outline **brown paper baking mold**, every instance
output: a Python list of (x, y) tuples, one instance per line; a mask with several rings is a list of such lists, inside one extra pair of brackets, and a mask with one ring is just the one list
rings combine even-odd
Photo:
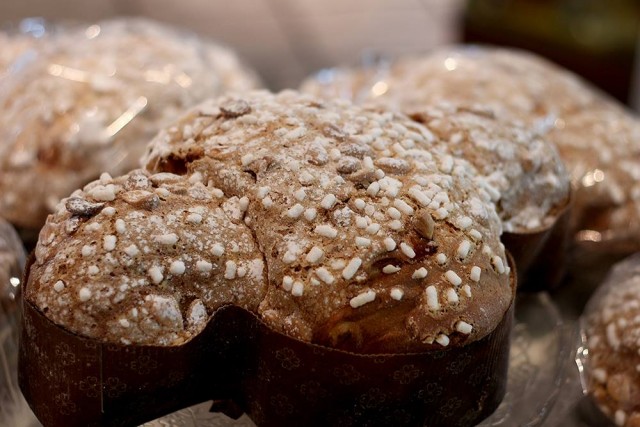
[[(46, 426), (123, 426), (136, 425), (200, 402), (215, 400), (212, 410), (238, 416), (245, 411), (258, 426), (304, 425), (309, 426), (374, 426), (399, 425), (466, 426), (475, 425), (494, 411), (501, 401), (506, 390), (511, 328), (513, 320), (513, 303), (494, 332), (482, 339), (464, 346), (422, 353), (365, 355), (345, 352), (300, 341), (270, 329), (253, 314), (237, 306), (223, 306), (212, 315), (206, 328), (196, 337), (181, 346), (167, 347), (107, 344), (76, 335), (50, 321), (31, 303), (24, 301), (19, 366), (19, 380), (23, 393), (39, 420)], [(513, 272), (511, 287), (517, 286)]]

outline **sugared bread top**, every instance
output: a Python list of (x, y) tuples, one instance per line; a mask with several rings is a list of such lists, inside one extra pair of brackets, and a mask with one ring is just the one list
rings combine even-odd
[(197, 174), (190, 179), (172, 174), (149, 174), (139, 169), (125, 176), (113, 179), (106, 174), (62, 202), (42, 230), (36, 252), (36, 262), (31, 271), (27, 296), (52, 320), (77, 333), (109, 342), (169, 345), (182, 342), (199, 332), (205, 325), (211, 311), (225, 303), (236, 304), (255, 312), (265, 292), (264, 267), (263, 260), (252, 235), (239, 216), (238, 200), (225, 198), (221, 190), (205, 186)]
[(440, 150), (436, 135), (423, 126), (399, 114), (365, 110), (346, 102), (324, 102), (289, 91), (274, 95), (263, 91), (204, 102), (155, 138), (144, 161), (149, 172), (137, 171), (119, 179), (105, 176), (63, 201), (42, 231), (26, 297), (55, 322), (71, 330), (105, 341), (170, 345), (187, 341), (221, 304), (238, 304), (252, 311), (273, 328), (298, 339), (359, 352), (407, 352), (461, 345), (483, 338), (498, 326), (513, 301), (514, 291), (500, 236), (501, 225), (489, 192), (478, 184), (475, 167)]
[(488, 184), (492, 199), (495, 203), (505, 231), (516, 233), (528, 233), (549, 228), (568, 204), (570, 196), (570, 178), (556, 148), (528, 128), (499, 120), (490, 109), (479, 107), (469, 108), (446, 103), (423, 107), (419, 113), (413, 113), (412, 118), (426, 125), (444, 145), (443, 149), (449, 151), (452, 156), (465, 159), (476, 168), (481, 182)]
[[(551, 104), (544, 113), (537, 110), (538, 101), (545, 102), (550, 87), (557, 87), (558, 107), (568, 109), (572, 102), (586, 104), (579, 93), (571, 99), (572, 90), (577, 84), (576, 80), (558, 72), (551, 81), (541, 81), (540, 74), (549, 67), (548, 74), (554, 70), (550, 65), (524, 54), (518, 55), (509, 51), (462, 48), (442, 50), (423, 56), (401, 58), (391, 63), (382, 63), (377, 67), (357, 69), (338, 69), (326, 71), (303, 83), (302, 91), (327, 98), (338, 97), (354, 100), (365, 105), (401, 111), (422, 122), (430, 122), (429, 128), (441, 134), (439, 139), (448, 145), (453, 154), (468, 159), (495, 188), (494, 197), (506, 231), (525, 233), (549, 227), (569, 202), (570, 179), (556, 148), (530, 124), (542, 115), (544, 119), (556, 109)], [(443, 115), (448, 117), (442, 125), (439, 119)]]

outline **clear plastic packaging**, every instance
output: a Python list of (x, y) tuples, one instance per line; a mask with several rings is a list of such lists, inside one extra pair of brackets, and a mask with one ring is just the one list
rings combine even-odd
[(35, 420), (22, 396), (18, 387), (17, 376), (19, 311), (21, 278), (25, 262), (25, 253), (17, 234), (9, 224), (0, 218), (0, 425), (17, 427), (33, 425)]
[(216, 96), (227, 91), (243, 91), (260, 85), (254, 73), (243, 65), (231, 51), (189, 33), (179, 31), (161, 24), (139, 19), (118, 19), (89, 25), (60, 26), (41, 43), (37, 52), (0, 80), (0, 169), (0, 214), (21, 229), (38, 230), (59, 199), (106, 172), (116, 176), (136, 167), (148, 141), (162, 128), (174, 121), (179, 113), (206, 98)]
[(501, 405), (491, 417), (479, 426), (485, 427), (494, 426), (513, 426), (530, 427), (547, 425), (549, 415), (559, 397), (562, 384), (565, 380), (568, 364), (571, 359), (573, 328), (563, 320), (558, 308), (546, 292), (535, 294), (522, 294), (518, 296), (516, 308), (516, 323), (512, 337), (507, 394)]

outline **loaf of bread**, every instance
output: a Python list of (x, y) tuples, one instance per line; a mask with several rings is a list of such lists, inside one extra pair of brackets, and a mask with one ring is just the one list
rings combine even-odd
[(47, 39), (47, 49), (43, 49), (35, 59), (4, 79), (0, 100), (0, 215), (21, 228), (38, 230), (60, 199), (105, 172), (117, 175), (135, 168), (147, 142), (163, 126), (170, 122), (181, 111), (209, 96), (215, 96), (227, 91), (240, 91), (255, 87), (258, 83), (253, 73), (241, 64), (233, 53), (204, 40), (149, 21), (121, 19), (84, 27), (62, 30)]
[(635, 255), (616, 265), (600, 288), (594, 295), (588, 305), (585, 316), (588, 358), (586, 375), (589, 392), (601, 410), (619, 426), (636, 427), (640, 426), (640, 257)]
[(235, 304), (254, 312), (273, 329), (300, 340), (361, 353), (400, 353), (467, 345), (490, 334), (503, 319), (515, 296), (501, 240), (501, 225), (493, 202), (472, 165), (441, 150), (441, 137), (403, 115), (362, 109), (345, 102), (326, 102), (288, 91), (274, 95), (263, 91), (205, 101), (152, 141), (144, 160), (147, 171), (135, 171), (117, 179), (106, 175), (63, 200), (42, 230), (25, 297), (54, 322), (74, 332), (106, 342), (164, 345), (176, 345), (191, 339), (220, 305)]
[(594, 240), (628, 239), (630, 229), (635, 237), (640, 235), (640, 184), (636, 165), (639, 152), (640, 125), (637, 119), (610, 99), (567, 71), (533, 54), (500, 48), (459, 47), (442, 49), (423, 56), (403, 58), (392, 63), (364, 69), (326, 71), (303, 83), (303, 90), (327, 97), (348, 97), (364, 103), (399, 109), (408, 113), (419, 113), (425, 106), (445, 102), (466, 108), (489, 110), (499, 119), (528, 127), (556, 146), (571, 175), (575, 189), (573, 229), (589, 231), (588, 238)]

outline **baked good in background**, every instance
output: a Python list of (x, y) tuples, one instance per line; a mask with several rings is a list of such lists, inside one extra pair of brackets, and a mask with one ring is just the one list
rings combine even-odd
[(640, 188), (637, 177), (640, 148), (637, 142), (640, 130), (637, 119), (617, 103), (568, 72), (533, 54), (514, 50), (473, 46), (441, 49), (423, 56), (408, 57), (366, 68), (324, 71), (303, 84), (303, 90), (325, 96), (345, 96), (362, 102), (395, 107), (409, 113), (418, 112), (423, 106), (444, 101), (470, 108), (490, 109), (500, 119), (516, 122), (531, 128), (556, 146), (570, 173), (575, 187), (573, 225), (578, 240), (615, 242), (623, 246), (622, 252), (634, 252), (626, 246), (636, 247), (640, 230), (639, 200)]
[(148, 140), (181, 111), (208, 97), (228, 91), (240, 91), (255, 87), (259, 84), (253, 72), (240, 63), (233, 53), (208, 41), (155, 22), (136, 19), (118, 19), (87, 26), (65, 28), (47, 38), (46, 44), (37, 57), (4, 79), (0, 99), (0, 214), (18, 227), (37, 231), (59, 200), (77, 188), (107, 172), (119, 174), (135, 168)]
[[(502, 95), (522, 94), (508, 83), (503, 86), (490, 67), (477, 74), (451, 60), (452, 53), (446, 50), (447, 56), (438, 51), (430, 56), (402, 59), (392, 63), (381, 63), (370, 68), (347, 70), (325, 70), (302, 84), (302, 90), (326, 97), (346, 97), (372, 107), (404, 111), (415, 120), (427, 124), (438, 135), (452, 155), (467, 159), (491, 185), (489, 189), (503, 223), (504, 231), (503, 242), (514, 257), (520, 277), (519, 283), (522, 289), (551, 289), (560, 283), (564, 270), (570, 202), (570, 178), (556, 148), (526, 122), (507, 117), (505, 110), (511, 113), (512, 106), (506, 101), (502, 104)], [(468, 68), (474, 68), (473, 59), (468, 59)], [(494, 97), (484, 95), (483, 91), (490, 91)], [(464, 69), (459, 73), (448, 70), (447, 66), (453, 70)], [(486, 85), (484, 79), (496, 87)], [(566, 90), (564, 83), (557, 85)]]
[(444, 145), (443, 150), (449, 151), (452, 155), (466, 160), (476, 168), (478, 174), (488, 185), (487, 189), (501, 218), (504, 232), (517, 233), (526, 233), (551, 227), (568, 204), (570, 197), (570, 180), (564, 165), (556, 149), (540, 136), (528, 128), (498, 120), (490, 108), (457, 106), (451, 103), (443, 102), (424, 106), (419, 111), (412, 114), (412, 118), (426, 125)]
[[(56, 326), (107, 346), (136, 344), (168, 347), (174, 354), (197, 340), (226, 305), (236, 305), (254, 313), (274, 337), (259, 340), (252, 353), (278, 356), (277, 367), (269, 361), (241, 370), (251, 377), (238, 384), (261, 384), (248, 390), (267, 390), (266, 395), (236, 402), (255, 419), (263, 421), (264, 413), (283, 415), (273, 393), (293, 390), (310, 378), (274, 381), (271, 372), (305, 366), (305, 375), (316, 375), (324, 365), (323, 352), (340, 352), (338, 359), (326, 357), (333, 373), (349, 364), (363, 370), (367, 363), (376, 363), (377, 374), (354, 379), (383, 385), (384, 404), (368, 406), (361, 413), (352, 409), (363, 405), (360, 394), (343, 394), (352, 384), (334, 373), (320, 383), (349, 406), (348, 414), (336, 415), (322, 405), (335, 398), (314, 401), (315, 424), (330, 416), (366, 417), (381, 410), (388, 417), (404, 405), (417, 405), (418, 411), (402, 412), (403, 416), (438, 420), (454, 416), (464, 425), (474, 424), (496, 408), (504, 391), (511, 313), (515, 290), (514, 275), (500, 241), (501, 223), (488, 193), (477, 186), (481, 179), (470, 164), (443, 151), (437, 137), (420, 124), (396, 113), (365, 110), (346, 102), (322, 102), (289, 90), (275, 95), (263, 91), (223, 97), (201, 104), (158, 135), (149, 146), (144, 169), (113, 178), (107, 174), (61, 202), (42, 230), (26, 287), (27, 312), (33, 308)], [(419, 370), (393, 387), (386, 377), (397, 375), (385, 361), (405, 357), (437, 363), (453, 363), (447, 374)], [(412, 386), (433, 377), (441, 388), (437, 395), (427, 396)], [(28, 319), (23, 344), (43, 345), (37, 328)], [(288, 395), (278, 399), (295, 399), (287, 410), (296, 411), (310, 402)], [(460, 414), (440, 406), (453, 392)], [(272, 341), (288, 339), (288, 350), (271, 350)], [(459, 375), (465, 376), (465, 391), (474, 397), (461, 399)], [(227, 331), (239, 340), (256, 328)], [(296, 345), (309, 356), (288, 355), (283, 361)], [(253, 356), (234, 353), (234, 361)], [(35, 389), (22, 385), (28, 398)], [(396, 401), (397, 391), (411, 392)]]
[[(600, 102), (602, 95), (590, 89), (575, 75), (532, 53), (512, 49), (477, 46), (455, 46), (442, 48), (420, 55), (414, 55), (376, 62), (363, 67), (330, 69), (321, 71), (301, 84), (304, 91), (331, 97), (353, 98), (359, 103), (369, 102), (411, 112), (420, 110), (423, 106), (444, 101), (470, 106), (476, 105), (491, 109), (498, 117), (521, 121), (529, 125), (532, 120), (542, 128), (554, 125), (553, 120), (564, 113), (582, 109)], [(552, 120), (547, 124), (540, 119)]]
[(303, 86), (308, 91), (325, 94), (354, 97), (360, 101), (380, 105), (402, 106), (408, 112), (417, 111), (426, 103), (450, 102), (468, 108), (491, 110), (501, 120), (512, 121), (531, 128), (556, 145), (571, 174), (575, 189), (571, 228), (575, 231), (575, 244), (568, 264), (572, 279), (577, 283), (597, 285), (610, 264), (620, 257), (637, 250), (638, 211), (634, 174), (638, 148), (636, 142), (637, 120), (608, 98), (588, 86), (571, 74), (531, 54), (511, 50), (471, 47), (441, 49), (427, 56), (408, 58), (358, 70), (331, 70), (320, 73), (316, 79), (307, 81)]
[(585, 375), (588, 392), (600, 409), (618, 426), (634, 427), (640, 425), (640, 296), (640, 256), (634, 255), (615, 265), (601, 286), (592, 297), (586, 309), (584, 317), (585, 322), (584, 331), (588, 353)]

